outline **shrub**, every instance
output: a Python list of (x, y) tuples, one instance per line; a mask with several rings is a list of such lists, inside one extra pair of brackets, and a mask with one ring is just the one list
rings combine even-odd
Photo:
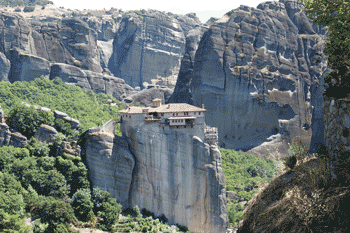
[(157, 218), (163, 223), (167, 223), (168, 221), (168, 220), (164, 214), (163, 214)]
[(59, 118), (55, 120), (55, 122), (54, 127), (60, 132), (61, 132), (66, 135), (71, 135), (72, 133), (72, 128), (69, 122), (62, 118)]
[(53, 125), (53, 116), (49, 115), (53, 113), (49, 113), (39, 110), (38, 112), (33, 106), (29, 107), (28, 107), (22, 104), (17, 103), (14, 106), (10, 111), (8, 115), (9, 123), (9, 127), (21, 133), (28, 138), (33, 137), (40, 125), (42, 124)]
[(25, 12), (33, 12), (35, 9), (35, 7), (33, 6), (25, 6), (23, 10)]
[(17, 12), (21, 12), (22, 11), (21, 8), (15, 8), (15, 10), (13, 11)]
[[(83, 221), (87, 221), (88, 214), (92, 215), (91, 214), (90, 212), (94, 213), (92, 212), (93, 208), (93, 202), (91, 201), (91, 197), (90, 190), (88, 189), (78, 189), (74, 194), (72, 198), (72, 206), (74, 209), (75, 214), (79, 219)], [(94, 216), (93, 214), (93, 216), (89, 216), (89, 218), (93, 218)]]
[(294, 168), (296, 165), (297, 161), (297, 157), (295, 155), (291, 155), (293, 156), (290, 156), (283, 158), (284, 162), (285, 165), (291, 169), (295, 169)]

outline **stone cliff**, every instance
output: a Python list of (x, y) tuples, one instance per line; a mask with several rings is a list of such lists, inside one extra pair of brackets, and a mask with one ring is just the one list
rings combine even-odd
[[(108, 65), (109, 70), (116, 76), (121, 77), (131, 86), (142, 86), (143, 82), (149, 82), (158, 76), (163, 77), (167, 77), (172, 75), (172, 70), (180, 65), (180, 61), (183, 55), (185, 47), (185, 36), (187, 31), (199, 24), (198, 19), (194, 19), (186, 15), (174, 17), (171, 13), (166, 13), (153, 10), (148, 11), (129, 13), (124, 17), (120, 23), (116, 36), (113, 42), (113, 53)], [(180, 20), (179, 22), (176, 17)]]
[[(321, 83), (320, 77), (326, 66), (325, 62), (316, 64), (317, 53), (322, 53), (322, 45), (325, 40), (324, 28), (312, 24), (301, 9), (302, 5), (298, 1), (262, 2), (257, 8), (242, 6), (228, 13), (220, 19), (212, 22), (208, 28), (192, 30), (189, 35), (193, 34), (192, 40), (188, 36), (185, 55), (182, 62), (177, 85), (171, 98), (172, 102), (185, 102), (200, 106), (204, 103), (207, 110), (206, 118), (208, 124), (219, 128), (219, 145), (228, 148), (247, 151), (264, 156), (272, 154), (287, 154), (288, 144), (293, 137), (299, 136), (309, 146), (312, 133), (310, 125), (315, 125), (315, 121), (323, 121), (311, 114), (318, 112), (319, 106), (322, 101), (322, 91), (318, 91)], [(318, 110), (313, 111), (314, 106)]]
[(0, 10), (0, 80), (9, 81), (29, 81), (42, 75), (47, 78), (51, 78), (57, 75), (63, 75), (66, 82), (80, 86), (84, 88), (113, 95), (121, 101), (123, 97), (137, 93), (128, 85), (141, 87), (144, 82), (154, 83), (150, 80), (166, 80), (163, 85), (173, 88), (175, 84), (180, 62), (184, 52), (185, 44), (185, 37), (192, 28), (201, 24), (195, 14), (179, 15), (152, 10), (132, 11), (124, 12), (119, 9), (82, 11), (72, 10), (51, 6), (47, 12), (47, 17), (39, 8), (33, 12), (31, 17), (21, 12), (21, 15), (16, 13), (12, 9)]
[(120, 138), (114, 135), (111, 130), (99, 128), (92, 128), (86, 133), (82, 153), (89, 168), (92, 185), (108, 191), (125, 207), (131, 207), (138, 205), (140, 209), (145, 208), (158, 216), (164, 214), (168, 219), (170, 223), (176, 223), (187, 227), (191, 232), (225, 232), (228, 223), (226, 205), (225, 179), (221, 166), (221, 156), (219, 150), (215, 147), (202, 142), (198, 137), (169, 130), (165, 130), (156, 124), (149, 123), (137, 128), (129, 128), (127, 137)]

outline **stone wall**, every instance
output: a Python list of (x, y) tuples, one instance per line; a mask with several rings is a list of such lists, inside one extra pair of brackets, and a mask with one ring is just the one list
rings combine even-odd
[(324, 96), (324, 118), (325, 122), (324, 139), (325, 145), (329, 153), (330, 158), (334, 165), (338, 164), (337, 163), (337, 156), (342, 153), (346, 152), (350, 152), (350, 99), (337, 99), (330, 97)]

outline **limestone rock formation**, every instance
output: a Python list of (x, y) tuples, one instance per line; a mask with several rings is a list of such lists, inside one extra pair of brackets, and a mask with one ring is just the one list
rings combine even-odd
[(28, 144), (28, 142), (27, 138), (20, 133), (18, 132), (14, 132), (16, 133), (11, 133), (11, 135), (9, 145), (12, 146), (22, 148)]
[(11, 131), (10, 133), (9, 127), (8, 125), (4, 123), (0, 123), (0, 146), (8, 146), (10, 141), (11, 135)]
[(125, 103), (129, 103), (133, 104), (138, 103), (144, 106), (149, 106), (152, 102), (152, 100), (157, 98), (161, 99), (163, 104), (167, 103), (170, 97), (173, 92), (171, 89), (164, 87), (162, 88), (158, 86), (158, 87), (147, 89), (145, 89), (135, 94), (129, 96), (125, 99), (124, 100)]
[(4, 54), (0, 52), (0, 81), (10, 81), (8, 80), (11, 64), (9, 60), (8, 60)]
[(82, 154), (86, 160), (86, 163), (89, 169), (89, 176), (93, 187), (98, 187), (103, 190), (110, 192), (112, 197), (116, 198), (118, 202), (122, 204), (124, 208), (129, 205), (128, 201), (129, 197), (129, 191), (133, 175), (133, 171), (135, 163), (134, 157), (128, 149), (128, 144), (124, 139), (120, 138), (109, 132), (97, 131), (90, 130), (85, 136), (84, 146), (82, 148)]
[(2, 109), (0, 105), (0, 123), (5, 123), (4, 120), (4, 114)]
[(158, 76), (165, 77), (172, 75), (171, 69), (179, 66), (180, 60), (184, 52), (185, 40), (185, 36), (179, 21), (165, 13), (153, 10), (148, 10), (147, 12), (141, 13), (133, 13), (129, 12), (122, 20), (113, 43), (113, 53), (108, 66), (109, 70), (117, 77), (122, 77), (130, 86), (141, 86), (143, 82), (150, 82), (150, 80)]
[[(318, 85), (322, 73), (326, 65), (324, 61), (316, 65), (316, 53), (322, 53), (322, 45), (325, 40), (324, 28), (313, 25), (301, 9), (302, 5), (294, 0), (261, 3), (257, 8), (242, 6), (230, 12), (215, 22), (204, 32), (195, 55), (193, 70), (190, 76), (182, 75), (178, 77), (182, 87), (190, 86), (190, 95), (186, 101), (193, 99), (194, 105), (200, 106), (204, 103), (207, 110), (206, 119), (208, 124), (219, 128), (219, 145), (223, 147), (247, 151), (264, 156), (272, 154), (287, 154), (288, 143), (293, 137), (298, 136), (308, 145), (310, 145), (313, 104), (322, 98), (319, 92), (315, 91), (314, 85)], [(184, 59), (184, 65), (189, 64), (188, 60)], [(174, 96), (179, 95), (175, 90)], [(178, 88), (179, 92), (185, 88)]]
[(167, 13), (171, 16), (176, 18), (181, 26), (182, 29), (185, 36), (187, 36), (188, 32), (192, 30), (194, 28), (199, 25), (201, 25), (201, 23), (199, 19), (196, 15), (195, 13), (189, 13), (185, 15), (180, 15), (169, 13)]
[(108, 67), (109, 59), (111, 58), (113, 51), (113, 42), (112, 40), (110, 41), (97, 41), (97, 45), (100, 56), (100, 63), (102, 68), (106, 68)]
[(50, 62), (43, 58), (37, 56), (26, 54), (22, 54), (15, 50), (10, 50), (10, 59), (12, 66), (11, 65), (10, 80), (11, 82), (20, 81), (31, 81), (38, 77), (42, 76), (47, 79), (49, 79), (50, 73)]
[(64, 119), (71, 125), (72, 129), (77, 129), (79, 127), (80, 123), (78, 120), (67, 116), (67, 117), (62, 118)]
[(34, 136), (35, 139), (41, 142), (45, 142), (49, 143), (53, 142), (53, 138), (55, 138), (56, 137), (58, 132), (57, 131), (56, 129), (48, 125), (42, 124), (37, 131)]
[(56, 110), (55, 109), (54, 114), (55, 119), (57, 119), (61, 118), (68, 117), (68, 113), (67, 115), (66, 113)]
[(209, 28), (203, 25), (202, 26), (198, 26), (189, 32), (186, 38), (186, 48), (185, 53), (182, 59), (181, 64), (180, 71), (178, 75), (178, 78), (173, 95), (170, 97), (169, 102), (172, 103), (187, 103), (192, 105), (194, 104), (193, 99), (190, 88), (190, 84), (192, 79), (192, 74), (194, 66), (195, 56), (200, 41), (205, 31)]
[(226, 205), (225, 179), (221, 166), (221, 157), (220, 152), (216, 147), (203, 143), (199, 137), (170, 130), (165, 131), (160, 127), (150, 124), (145, 124), (138, 128), (128, 128), (128, 133), (122, 138), (114, 136), (111, 132), (110, 127), (105, 126), (89, 129), (85, 136), (85, 140), (82, 147), (82, 154), (88, 164), (90, 178), (93, 187), (97, 187), (108, 191), (122, 203), (124, 208), (138, 206), (146, 209), (158, 216), (164, 214), (168, 219), (170, 223), (176, 223), (187, 227), (193, 232), (206, 232), (210, 233), (225, 232), (228, 223)]

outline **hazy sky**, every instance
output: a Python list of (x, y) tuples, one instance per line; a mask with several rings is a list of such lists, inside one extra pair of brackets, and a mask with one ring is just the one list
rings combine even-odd
[(195, 12), (198, 18), (204, 23), (211, 17), (221, 18), (225, 13), (240, 6), (240, 5), (244, 5), (256, 8), (261, 2), (266, 2), (263, 0), (230, 0), (232, 1), (222, 0), (207, 1), (205, 0), (198, 1), (188, 0), (148, 0), (144, 1), (136, 0), (138, 1), (126, 0), (119, 1), (105, 0), (89, 0), (81, 1), (73, 0), (52, 0), (56, 6), (62, 6), (66, 8), (83, 10), (84, 9), (101, 9), (105, 8), (107, 10), (112, 7), (124, 10), (155, 9), (155, 10), (171, 12), (177, 14), (185, 14), (191, 12)]

